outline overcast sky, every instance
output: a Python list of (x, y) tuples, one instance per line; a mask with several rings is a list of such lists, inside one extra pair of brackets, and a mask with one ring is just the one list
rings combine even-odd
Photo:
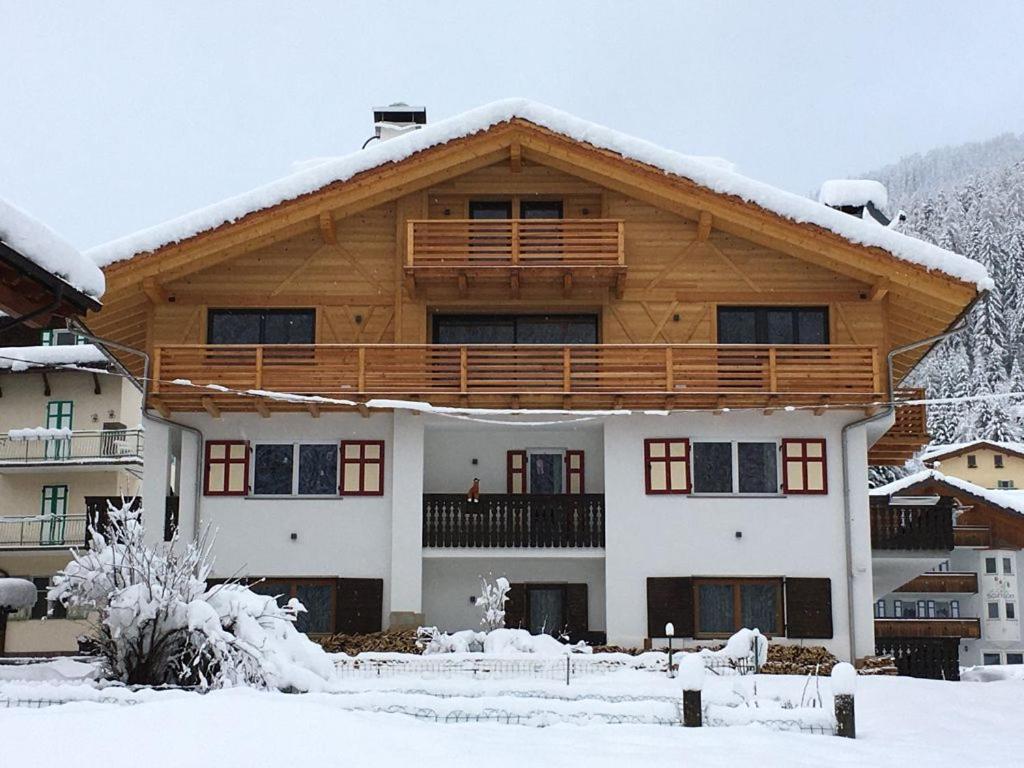
[(787, 2), (774, 9), (766, 2), (605, 3), (513, 0), (505, 2), (185, 2), (33, 2), (0, 0), (0, 194), (37, 215), (80, 247), (92, 246), (287, 174), (294, 160), (355, 151), (372, 132), (370, 107), (398, 100), (425, 105), (434, 120), (501, 97), (526, 96), (683, 152), (726, 156), (745, 174), (805, 194), (826, 178), (859, 173), (917, 151), (1024, 130), (1024, 2)]

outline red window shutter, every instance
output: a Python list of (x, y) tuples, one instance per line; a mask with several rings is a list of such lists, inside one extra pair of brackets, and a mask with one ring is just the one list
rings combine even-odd
[(343, 495), (384, 495), (384, 440), (356, 440), (340, 442), (340, 468), (339, 493)]
[(514, 494), (525, 494), (527, 491), (526, 474), (527, 466), (527, 456), (526, 451), (518, 450), (511, 450), (507, 452), (507, 493), (511, 495)]
[(828, 494), (826, 442), (823, 438), (784, 438), (781, 445), (782, 458), (783, 492), (789, 494)]
[(566, 493), (581, 495), (585, 493), (585, 478), (584, 451), (580, 450), (567, 450), (565, 454), (565, 459)]
[(247, 495), (249, 487), (250, 448), (248, 441), (214, 441), (206, 441), (205, 452), (203, 487), (204, 495), (227, 495), (242, 496)]
[(644, 440), (644, 456), (645, 490), (647, 494), (689, 494), (691, 489), (690, 456), (690, 441), (685, 438), (655, 438)]

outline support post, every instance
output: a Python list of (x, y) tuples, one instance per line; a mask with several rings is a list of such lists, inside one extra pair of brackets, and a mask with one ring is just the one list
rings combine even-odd
[(679, 666), (683, 692), (683, 727), (702, 727), (702, 690), (705, 673), (705, 661), (699, 652), (685, 654)]
[(851, 664), (843, 662), (835, 665), (831, 674), (831, 681), (834, 701), (835, 715), (837, 725), (836, 736), (851, 738), (856, 738), (855, 717), (855, 692), (857, 672)]

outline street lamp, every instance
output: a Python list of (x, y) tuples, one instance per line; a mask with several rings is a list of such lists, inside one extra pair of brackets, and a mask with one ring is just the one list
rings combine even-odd
[(673, 679), (674, 675), (672, 660), (673, 653), (672, 644), (672, 639), (674, 635), (674, 627), (673, 623), (669, 622), (665, 626), (665, 635), (668, 640), (668, 676)]

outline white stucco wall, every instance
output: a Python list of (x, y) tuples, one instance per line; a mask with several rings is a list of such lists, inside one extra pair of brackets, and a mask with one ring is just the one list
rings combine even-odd
[[(846, 564), (844, 541), (840, 436), (842, 425), (857, 415), (832, 413), (814, 417), (809, 411), (765, 416), (758, 413), (686, 414), (608, 419), (605, 424), (605, 447), (607, 630), (610, 644), (639, 645), (646, 635), (646, 579), (650, 576), (777, 576), (831, 578), (834, 638), (820, 642), (843, 658), (849, 658)], [(762, 498), (647, 495), (644, 487), (643, 440), (654, 437), (689, 437), (692, 443), (705, 439), (774, 439), (784, 437), (825, 438), (827, 442), (828, 494)], [(856, 590), (858, 624), (864, 624), (856, 655), (873, 653), (870, 541), (866, 491), (855, 496), (854, 536), (865, 555), (854, 560), (864, 584)], [(863, 435), (858, 446), (855, 440), (852, 457), (865, 465), (862, 472), (853, 473), (854, 484), (866, 475), (866, 453)]]
[(470, 602), (470, 596), (480, 595), (480, 577), (505, 576), (511, 582), (558, 583), (586, 583), (588, 587), (588, 618), (590, 631), (605, 630), (605, 603), (604, 564), (602, 558), (508, 557), (481, 557), (429, 558), (423, 560), (423, 605), (426, 623), (448, 631), (479, 628), (480, 610)]

